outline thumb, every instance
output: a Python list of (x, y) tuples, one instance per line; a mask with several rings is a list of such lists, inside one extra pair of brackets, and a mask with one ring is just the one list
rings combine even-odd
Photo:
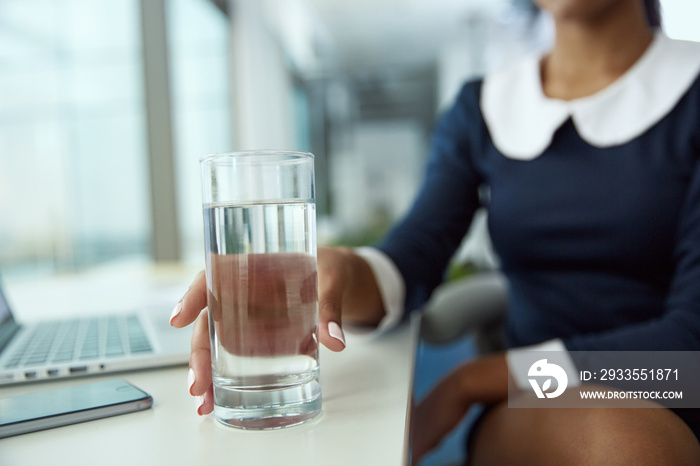
[(319, 336), (321, 343), (331, 350), (337, 352), (342, 351), (346, 346), (344, 333), (342, 329), (341, 307), (343, 291), (343, 280), (336, 272), (319, 275)]

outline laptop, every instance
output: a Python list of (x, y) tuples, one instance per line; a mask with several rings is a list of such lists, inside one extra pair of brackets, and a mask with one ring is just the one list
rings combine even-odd
[(189, 362), (191, 329), (173, 329), (168, 323), (170, 310), (142, 310), (135, 312), (46, 321), (23, 325), (14, 319), (9, 303), (0, 284), (0, 386), (11, 384), (66, 378), (113, 372), (118, 372), (183, 364)]

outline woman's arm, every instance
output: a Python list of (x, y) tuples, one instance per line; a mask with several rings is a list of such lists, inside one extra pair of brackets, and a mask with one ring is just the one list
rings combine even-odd
[(562, 339), (568, 350), (575, 351), (635, 350), (642, 351), (672, 350), (677, 351), (700, 351), (700, 159), (695, 164), (683, 208), (677, 234), (677, 240), (674, 252), (675, 269), (663, 315), (657, 319), (595, 334), (573, 336)]
[(479, 108), (480, 84), (469, 83), (464, 86), (453, 107), (440, 118), (434, 132), (430, 157), (421, 189), (408, 214), (389, 233), (378, 246), (395, 264), (403, 277), (406, 292), (405, 310), (410, 311), (420, 307), (443, 280), (446, 267), (470, 226), (474, 213), (480, 205), (478, 190), (484, 181), (475, 164), (475, 155), (479, 153), (486, 132)]

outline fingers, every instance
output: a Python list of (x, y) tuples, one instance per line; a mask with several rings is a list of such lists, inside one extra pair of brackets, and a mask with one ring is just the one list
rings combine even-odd
[(190, 369), (188, 376), (188, 382), (190, 394), (197, 397), (197, 410), (198, 414), (203, 415), (212, 412), (213, 408), (213, 390), (211, 368), (211, 360), (210, 343), (208, 329), (208, 314), (206, 310), (202, 310), (196, 320), (193, 329), (191, 344)]
[(202, 396), (198, 396), (196, 399), (196, 410), (198, 415), (203, 416), (209, 414), (213, 411), (214, 407), (213, 386), (210, 387), (206, 394)]
[(343, 266), (337, 257), (338, 252), (331, 249), (319, 248), (318, 260), (319, 310), (319, 337), (322, 344), (332, 351), (342, 351), (345, 347), (345, 337), (342, 329), (341, 306), (344, 288)]
[(190, 367), (189, 391), (193, 396), (203, 395), (212, 383), (210, 342), (208, 328), (208, 319), (207, 310), (202, 310), (195, 322), (192, 335), (191, 344)]
[(179, 328), (185, 327), (194, 321), (207, 304), (207, 292), (205, 271), (203, 270), (198, 273), (187, 291), (175, 307), (170, 318), (170, 325)]
[(336, 303), (330, 301), (319, 306), (319, 336), (321, 343), (331, 350), (337, 352), (342, 351), (346, 346), (344, 333), (340, 324), (340, 310)]
[(170, 325), (179, 328), (187, 326), (194, 321), (191, 344), (190, 367), (188, 373), (188, 390), (190, 394), (196, 397), (196, 411), (198, 415), (205, 415), (211, 413), (214, 408), (214, 401), (211, 368), (211, 358), (209, 334), (208, 330), (207, 293), (205, 272), (201, 271), (195, 277), (190, 287), (175, 307), (170, 318)]

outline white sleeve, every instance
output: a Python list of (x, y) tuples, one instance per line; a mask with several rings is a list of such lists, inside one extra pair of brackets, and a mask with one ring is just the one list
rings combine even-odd
[(530, 390), (531, 386), (526, 368), (533, 362), (530, 352), (535, 351), (557, 352), (562, 355), (557, 362), (567, 374), (568, 386), (576, 386), (580, 385), (577, 369), (564, 344), (561, 339), (554, 339), (533, 346), (517, 348), (509, 350), (506, 355), (510, 374), (518, 388), (526, 390)]
[(402, 277), (397, 267), (389, 257), (378, 249), (371, 247), (361, 247), (354, 250), (354, 252), (365, 260), (369, 265), (374, 275), (378, 285), (385, 311), (385, 316), (380, 322), (377, 327), (369, 331), (364, 328), (350, 324), (343, 325), (343, 328), (348, 330), (353, 333), (381, 334), (397, 325), (403, 316), (405, 295), (405, 285)]

